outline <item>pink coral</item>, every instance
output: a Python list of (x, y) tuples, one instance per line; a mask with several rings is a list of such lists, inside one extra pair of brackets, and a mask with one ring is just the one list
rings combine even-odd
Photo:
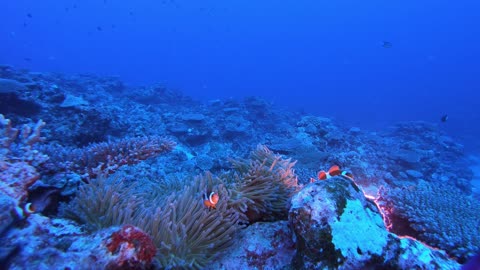
[(66, 156), (66, 159), (73, 161), (70, 169), (81, 174), (85, 178), (94, 178), (100, 175), (107, 174), (111, 174), (124, 165), (130, 165), (138, 163), (143, 160), (154, 157), (164, 153), (167, 153), (173, 150), (176, 144), (175, 142), (168, 138), (159, 136), (148, 136), (136, 138), (126, 138), (112, 141), (93, 144), (81, 149), (74, 150)]
[(40, 178), (40, 174), (37, 171), (36, 166), (45, 162), (48, 158), (48, 156), (34, 149), (34, 144), (43, 140), (43, 137), (40, 136), (41, 129), (45, 126), (45, 122), (40, 119), (33, 128), (25, 124), (20, 130), (12, 126), (11, 121), (0, 114), (0, 195), (6, 195), (13, 203), (17, 209), (16, 211), (19, 216), (26, 216), (21, 209), (25, 203), (28, 195), (28, 188)]
[(156, 253), (156, 248), (150, 236), (138, 228), (131, 225), (125, 225), (118, 231), (113, 233), (106, 245), (109, 252), (110, 252), (117, 257), (107, 265), (106, 269), (144, 269), (148, 267)]

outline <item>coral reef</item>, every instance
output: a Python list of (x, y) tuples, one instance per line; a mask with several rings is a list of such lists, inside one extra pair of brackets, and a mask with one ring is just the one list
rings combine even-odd
[[(106, 179), (99, 178), (82, 185), (74, 200), (70, 204), (63, 207), (66, 216), (85, 224), (89, 228), (97, 230), (117, 225), (130, 224), (138, 227), (151, 236), (158, 251), (155, 259), (160, 266), (168, 268), (173, 267), (196, 269), (204, 268), (212, 259), (221, 255), (223, 251), (234, 243), (236, 233), (238, 229), (238, 213), (228, 204), (229, 200), (228, 192), (220, 180), (207, 172), (204, 176), (198, 176), (190, 185), (179, 191), (171, 194), (166, 198), (159, 196), (148, 196), (134, 183), (128, 186), (120, 179), (113, 177)], [(220, 199), (215, 210), (210, 210), (205, 207), (201, 198), (208, 191), (213, 191), (219, 194)], [(153, 190), (160, 187), (152, 187)]]
[[(400, 123), (380, 133), (342, 125), (332, 119), (281, 109), (257, 97), (197, 102), (179, 92), (160, 85), (128, 87), (117, 78), (86, 75), (73, 75), (18, 70), (0, 65), (0, 235), (4, 248), (0, 251), (0, 265), (11, 269), (75, 269), (87, 265), (92, 268), (119, 267), (197, 269), (211, 267), (220, 269), (287, 269), (301, 266), (456, 269), (460, 266), (444, 255), (409, 237), (397, 237), (395, 234), (416, 237), (442, 250), (461, 263), (478, 250), (478, 226), (476, 226), (479, 190), (471, 187), (474, 176), (463, 147), (436, 124), (423, 122)], [(131, 231), (146, 242), (148, 237), (157, 251), (149, 263), (135, 263), (135, 258), (144, 246), (126, 241), (111, 241)], [(336, 164), (354, 174), (356, 183), (345, 182), (347, 178), (309, 184), (318, 171)], [(366, 200), (360, 190), (375, 196), (380, 189), (381, 198), (378, 201), (390, 215), (386, 231), (378, 210), (371, 200)], [(204, 204), (205, 195), (219, 195), (215, 208)]]
[(155, 254), (155, 248), (152, 244), (150, 237), (137, 228), (130, 225), (119, 227), (112, 227), (91, 233), (86, 233), (77, 226), (74, 222), (63, 219), (45, 217), (37, 214), (33, 214), (22, 227), (12, 229), (2, 239), (2, 248), (14, 250), (15, 255), (6, 260), (0, 256), (2, 269), (37, 269), (41, 270), (56, 269), (154, 269), (150, 261)]
[(425, 181), (421, 181), (417, 184), (401, 188), (387, 189), (382, 189), (378, 200), (387, 214), (391, 224), (391, 230), (396, 233), (408, 235), (416, 238), (430, 245), (446, 251), (452, 256), (457, 258), (462, 263), (480, 251), (480, 228), (478, 222), (480, 219), (480, 202), (468, 196), (453, 186), (445, 184), (432, 184)]
[[(233, 244), (240, 220), (252, 223), (262, 219), (272, 220), (286, 217), (289, 200), (298, 187), (293, 170), (294, 162), (273, 153), (264, 146), (259, 145), (251, 154), (250, 159), (233, 161), (236, 181), (228, 190), (220, 179), (209, 173), (195, 178), (190, 185), (179, 191), (173, 193), (165, 199), (160, 194), (159, 186), (151, 189), (159, 194), (152, 196), (144, 195), (135, 183), (127, 187), (124, 181), (115, 177), (91, 179), (89, 183), (82, 184), (74, 200), (63, 208), (66, 215), (96, 230), (116, 225), (133, 224), (151, 235), (158, 249), (157, 260), (162, 267), (176, 267), (201, 268)], [(221, 197), (215, 210), (206, 209), (201, 199), (203, 194), (207, 194), (213, 191)], [(134, 209), (144, 209), (135, 213)]]
[[(440, 269), (458, 269), (458, 264), (452, 260), (443, 252), (432, 249), (418, 242), (406, 238), (402, 239), (388, 231), (383, 221), (381, 213), (374, 202), (366, 198), (363, 193), (353, 181), (345, 177), (337, 176), (326, 181), (318, 181), (306, 186), (292, 198), (292, 206), (289, 212), (289, 221), (297, 238), (296, 245), (296, 254), (292, 265), (298, 269)], [(419, 257), (420, 252), (424, 254)]]

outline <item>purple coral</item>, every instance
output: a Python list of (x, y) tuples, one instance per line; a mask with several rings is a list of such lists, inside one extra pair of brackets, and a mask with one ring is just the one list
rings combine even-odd
[(411, 236), (423, 241), (432, 246), (444, 250), (451, 256), (457, 258), (460, 263), (464, 263), (468, 257), (475, 255), (480, 248), (480, 229), (477, 222), (480, 218), (480, 203), (451, 185), (437, 183), (433, 184), (425, 181), (420, 181), (416, 185), (402, 188), (384, 189), (381, 190), (379, 201), (382, 205), (389, 209), (389, 218), (392, 224), (391, 231), (398, 234)]
[[(37, 171), (37, 166), (45, 162), (49, 157), (35, 149), (33, 145), (44, 139), (40, 135), (41, 130), (44, 126), (46, 122), (39, 120), (33, 128), (25, 124), (21, 129), (14, 128), (9, 119), (5, 119), (0, 113), (0, 195), (5, 196), (10, 201), (9, 205), (14, 206), (16, 210), (15, 212), (20, 216), (24, 216), (25, 214), (22, 209), (26, 201), (28, 194), (28, 188), (40, 178), (40, 174)], [(2, 213), (2, 220), (11, 220), (3, 216), (7, 213)], [(0, 228), (9, 225), (1, 223)]]
[(78, 173), (84, 178), (94, 178), (100, 175), (111, 174), (124, 165), (129, 165), (136, 164), (143, 160), (157, 156), (172, 151), (176, 144), (173, 140), (160, 136), (146, 136), (137, 138), (127, 138), (106, 142), (96, 143), (80, 149), (48, 149), (52, 158), (50, 167), (63, 168), (64, 170), (71, 171)]

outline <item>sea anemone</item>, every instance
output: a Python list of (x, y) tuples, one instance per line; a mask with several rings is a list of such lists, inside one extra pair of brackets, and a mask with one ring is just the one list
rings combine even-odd
[(241, 221), (248, 223), (252, 223), (258, 221), (269, 221), (273, 220), (286, 219), (291, 196), (299, 189), (296, 176), (293, 169), (295, 163), (289, 159), (285, 159), (280, 155), (275, 154), (265, 146), (259, 145), (256, 150), (252, 151), (249, 160), (239, 159), (232, 161), (235, 172), (230, 177), (234, 183), (230, 191), (231, 195), (230, 199), (230, 203), (241, 215)]

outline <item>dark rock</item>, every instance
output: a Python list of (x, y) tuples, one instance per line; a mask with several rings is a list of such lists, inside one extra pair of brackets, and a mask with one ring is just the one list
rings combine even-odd
[(208, 142), (210, 140), (211, 136), (211, 135), (210, 131), (206, 130), (194, 129), (190, 129), (190, 130), (184, 139), (186, 143), (192, 146), (196, 146), (201, 145)]
[(38, 103), (29, 100), (25, 100), (20, 98), (14, 93), (0, 93), (0, 113), (2, 114), (9, 115), (13, 114), (21, 116), (28, 117), (34, 116), (41, 112), (42, 108)]
[(168, 127), (168, 130), (174, 134), (177, 135), (184, 135), (188, 133), (189, 132), (189, 128), (188, 125), (182, 123), (178, 123), (176, 122), (174, 123)]
[(27, 87), (22, 83), (16, 80), (0, 78), (0, 93), (10, 93), (21, 92), (27, 89)]
[(205, 120), (205, 116), (203, 114), (197, 113), (190, 113), (186, 114), (182, 114), (180, 117), (180, 119), (184, 121), (189, 122), (197, 123), (202, 122)]

